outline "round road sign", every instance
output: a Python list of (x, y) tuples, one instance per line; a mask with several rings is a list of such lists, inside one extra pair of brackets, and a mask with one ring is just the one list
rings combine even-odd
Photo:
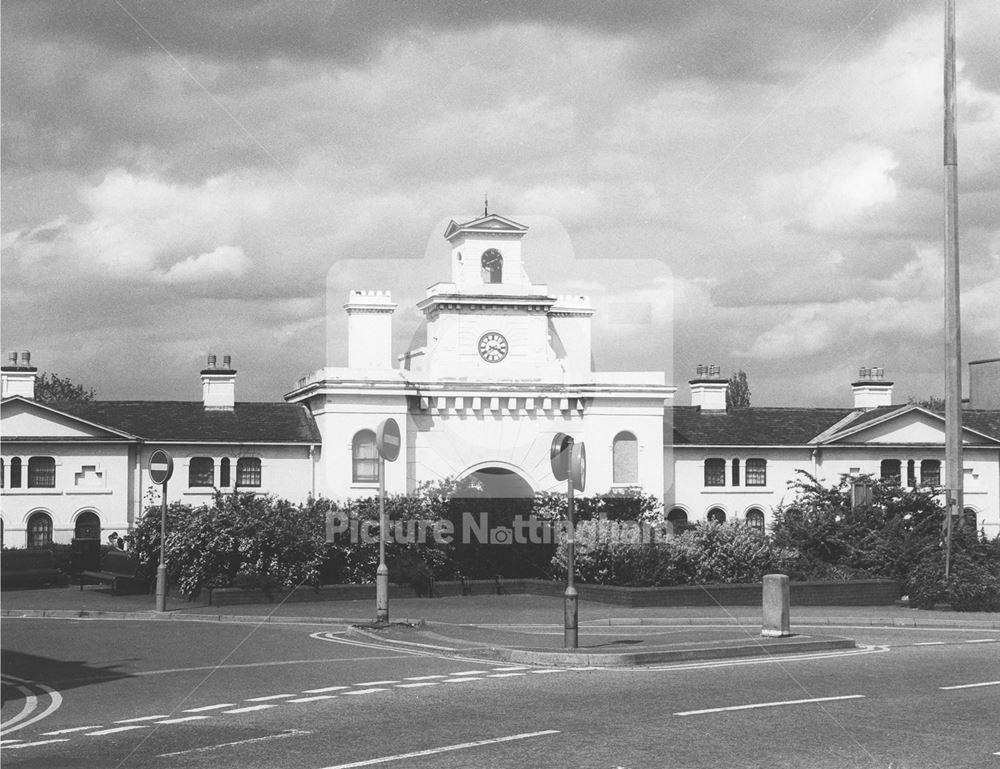
[(386, 461), (395, 461), (400, 453), (401, 443), (400, 431), (397, 422), (391, 418), (387, 418), (380, 423), (377, 429), (376, 438), (376, 444), (379, 455)]
[(173, 461), (171, 456), (166, 451), (160, 450), (156, 450), (150, 456), (148, 462), (148, 469), (151, 480), (154, 484), (162, 485), (170, 479), (173, 469)]
[(584, 491), (586, 482), (586, 454), (584, 442), (574, 442), (571, 451), (569, 466), (569, 476), (572, 481), (573, 487), (578, 491)]

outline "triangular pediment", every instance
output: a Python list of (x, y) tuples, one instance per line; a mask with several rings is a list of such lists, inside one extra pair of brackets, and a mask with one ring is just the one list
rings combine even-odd
[(490, 214), (462, 223), (451, 220), (446, 229), (444, 236), (446, 240), (451, 240), (460, 233), (470, 233), (481, 234), (490, 233), (523, 234), (528, 231), (528, 227), (498, 214)]
[(18, 396), (3, 400), (0, 416), (0, 428), (5, 440), (55, 439), (60, 440), (132, 440), (133, 436), (113, 428), (84, 420), (44, 404)]
[[(871, 419), (862, 413), (855, 419), (841, 425), (840, 429), (826, 436), (822, 443), (826, 445), (833, 445), (845, 443), (856, 444), (860, 443), (884, 445), (889, 444), (918, 444), (945, 445), (945, 420), (941, 415), (917, 406), (904, 406)], [(999, 439), (963, 426), (963, 443), (986, 445), (1000, 443)]]

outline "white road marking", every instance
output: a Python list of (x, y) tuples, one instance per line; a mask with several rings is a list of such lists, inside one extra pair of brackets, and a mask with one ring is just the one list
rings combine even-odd
[(395, 688), (413, 688), (424, 687), (428, 686), (439, 685), (440, 682), (424, 681), (426, 682), (419, 682), (403, 684), (398, 684)]
[(530, 672), (538, 674), (563, 673), (568, 671), (565, 669), (542, 669), (538, 670), (534, 670)]
[(235, 707), (237, 703), (224, 703), (187, 709), (181, 712), (190, 713), (197, 713)]
[(131, 725), (127, 726), (123, 726), (114, 728), (109, 728), (87, 733), (86, 736), (100, 736), (132, 730), (149, 728), (149, 725)]
[(379, 681), (359, 682), (353, 685), (363, 687), (386, 685), (396, 684), (400, 682), (397, 680), (381, 680)]
[(367, 689), (362, 689), (344, 692), (345, 695), (359, 695), (378, 692), (387, 691), (387, 689), (383, 688), (365, 688)]
[(1000, 685), (1000, 681), (989, 681), (991, 682), (986, 682), (949, 686), (939, 687), (940, 690), (951, 690), (992, 686)]
[(260, 702), (279, 699), (283, 699), (296, 696), (295, 694), (276, 694), (274, 695), (261, 696), (252, 698), (245, 698), (245, 701), (250, 702)]
[(347, 686), (331, 686), (327, 687), (307, 690), (304, 690), (303, 693), (308, 694), (319, 694), (328, 692), (333, 691), (337, 691), (342, 690), (348, 688)]
[(10, 740), (0, 740), (0, 746), (1, 746), (23, 742), (23, 740), (17, 739), (12, 739)]
[(49, 744), (70, 741), (66, 738), (58, 738), (56, 739), (42, 740), (38, 741), (16, 744), (4, 745), (7, 750), (27, 748), (37, 746)]
[(157, 755), (157, 757), (170, 757), (192, 753), (205, 752), (221, 748), (247, 744), (310, 734), (311, 731), (292, 729), (275, 735), (270, 735), (214, 745), (162, 754)]
[(527, 675), (527, 673), (523, 672), (510, 672), (508, 673), (496, 673), (488, 674), (487, 678), (488, 677), (502, 678), (511, 677), (515, 677)]
[(221, 711), (227, 714), (238, 714), (263, 710), (275, 707), (277, 706), (273, 704), (261, 704), (259, 705), (243, 707), (230, 710)]
[(420, 676), (408, 677), (404, 680), (415, 681), (420, 681), (434, 679), (439, 679), (446, 678), (447, 676), (439, 674), (435, 675), (430, 675)]
[(285, 701), (289, 703), (306, 703), (337, 698), (337, 695), (327, 694), (325, 695), (315, 695), (307, 697), (292, 699)]
[(932, 642), (919, 642), (912, 644), (915, 646), (928, 646), (945, 645), (945, 642), (941, 641), (936, 641)]
[(42, 733), (42, 736), (54, 736), (82, 731), (97, 729), (101, 728), (101, 725), (92, 725), (88, 726), (76, 727), (63, 729)]
[(503, 672), (522, 671), (529, 670), (528, 666), (509, 666), (505, 667), (492, 668), (496, 672)]
[(144, 716), (118, 720), (114, 721), (114, 723), (121, 724), (135, 723), (147, 721), (169, 718), (170, 714), (159, 714), (161, 715)]
[(546, 730), (537, 732), (519, 734), (445, 746), (407, 753), (353, 762), (326, 767), (323, 769), (351, 769), (419, 757), (436, 755), (441, 753), (478, 747), (511, 741), (527, 739), (547, 735), (558, 734), (559, 730)]
[(846, 695), (842, 696), (782, 701), (723, 707), (697, 710), (680, 712), (677, 712), (673, 715), (680, 716), (686, 716), (708, 714), (723, 712), (773, 707), (789, 705), (805, 704), (864, 698), (866, 695)]
[[(0, 736), (22, 729), (47, 717), (62, 705), (62, 696), (58, 691), (46, 685), (7, 674), (2, 675), (3, 681), (9, 685), (14, 686), (25, 695), (25, 705), (17, 715), (0, 725)], [(42, 712), (32, 716), (38, 705), (38, 698), (33, 690), (29, 686), (39, 690), (50, 699), (49, 705)]]
[(971, 640), (965, 640), (965, 643), (971, 644), (982, 643), (990, 643), (995, 642), (996, 639), (975, 639)]
[(481, 675), (489, 671), (487, 671), (480, 669), (476, 670), (472, 670), (453, 672), (449, 674), (450, 677), (454, 677), (476, 675)]
[(201, 720), (206, 720), (210, 718), (209, 716), (203, 716), (196, 715), (190, 716), (173, 718), (157, 721), (157, 724), (174, 724), (187, 722)]
[(479, 677), (466, 676), (464, 677), (448, 678), (443, 680), (441, 683), (456, 683), (474, 681), (480, 681), (483, 679)]

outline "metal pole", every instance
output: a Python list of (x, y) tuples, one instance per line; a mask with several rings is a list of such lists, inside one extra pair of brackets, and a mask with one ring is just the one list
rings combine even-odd
[(577, 591), (574, 584), (575, 574), (575, 506), (574, 489), (572, 477), (567, 480), (567, 492), (568, 496), (567, 519), (568, 526), (567, 533), (567, 585), (564, 595), (564, 648), (578, 648), (578, 600)]
[(166, 612), (167, 572), (165, 549), (166, 524), (167, 510), (167, 483), (165, 480), (162, 485), (161, 516), (160, 547), (160, 557), (157, 572), (156, 599), (156, 610), (159, 612)]
[(952, 522), (955, 515), (961, 515), (963, 508), (963, 483), (961, 390), (960, 301), (957, 168), (956, 89), (955, 0), (945, 0), (946, 9), (945, 28), (944, 108), (945, 234), (945, 473), (946, 479), (945, 498), (945, 577), (950, 575), (952, 535)]
[(385, 469), (385, 461), (380, 454), (378, 467), (379, 475), (379, 563), (376, 576), (376, 623), (384, 624), (388, 623), (388, 570), (385, 560), (386, 520), (384, 500), (385, 494), (385, 485), (384, 481)]

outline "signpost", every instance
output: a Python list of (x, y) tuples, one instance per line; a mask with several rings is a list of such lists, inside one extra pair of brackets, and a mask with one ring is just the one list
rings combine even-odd
[(161, 521), (159, 565), (157, 569), (156, 600), (156, 610), (162, 612), (166, 611), (167, 574), (165, 554), (166, 519), (167, 511), (167, 483), (173, 473), (173, 460), (168, 452), (161, 450), (155, 450), (150, 456), (148, 462), (148, 469), (151, 481), (155, 484), (161, 486)]
[(578, 648), (578, 595), (575, 586), (575, 504), (574, 490), (584, 491), (586, 482), (586, 452), (584, 443), (577, 443), (570, 437), (562, 433), (558, 433), (554, 436), (550, 449), (550, 460), (553, 476), (558, 480), (567, 480), (567, 586), (564, 592), (564, 648)]
[(385, 548), (387, 525), (384, 502), (385, 494), (385, 462), (397, 460), (401, 446), (401, 437), (398, 424), (393, 418), (387, 418), (379, 424), (376, 434), (376, 446), (379, 457), (378, 469), (379, 485), (379, 562), (376, 575), (376, 623), (387, 624), (389, 620), (388, 613), (388, 570), (385, 560)]

